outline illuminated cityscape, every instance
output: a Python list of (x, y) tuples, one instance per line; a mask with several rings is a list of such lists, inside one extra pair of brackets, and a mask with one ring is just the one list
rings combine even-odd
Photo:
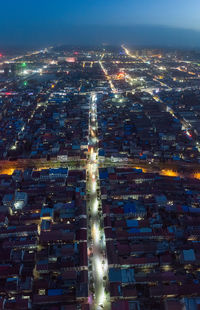
[(200, 0), (125, 0), (78, 0), (74, 1), (58, 0), (1, 1), (0, 8), (0, 310), (200, 310), (200, 34)]
[(200, 53), (184, 51), (161, 49), (134, 49), (123, 45), (118, 47), (96, 48), (91, 49), (83, 48), (49, 47), (20, 55), (10, 56), (1, 55), (0, 82), (0, 115), (1, 119), (0, 144), (0, 303), (1, 309), (93, 309), (198, 309), (200, 292), (199, 258), (200, 218), (199, 198), (200, 192), (200, 141), (199, 137), (200, 95)]

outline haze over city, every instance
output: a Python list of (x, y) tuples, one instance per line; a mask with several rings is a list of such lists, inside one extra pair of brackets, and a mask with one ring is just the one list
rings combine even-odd
[(103, 0), (78, 0), (74, 1), (70, 0), (62, 0), (56, 1), (52, 0), (34, 1), (17, 0), (19, 1), (1, 1), (0, 20), (0, 40), (3, 45), (40, 46), (47, 44), (100, 44), (104, 43), (111, 44), (120, 44), (125, 42), (137, 45), (154, 45), (165, 46), (198, 47), (200, 44), (200, 20), (199, 16), (200, 4), (199, 0), (170, 0), (166, 1), (152, 0), (109, 0), (111, 1)]

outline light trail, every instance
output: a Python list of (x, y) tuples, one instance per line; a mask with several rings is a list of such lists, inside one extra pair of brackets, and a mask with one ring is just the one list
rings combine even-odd
[(130, 50), (128, 50), (124, 45), (120, 46), (122, 47), (124, 51), (127, 55), (128, 56), (132, 58), (136, 58), (135, 59), (137, 58), (135, 55), (131, 54)]
[(138, 56), (137, 57), (133, 54), (132, 54), (130, 50), (128, 50), (124, 45), (120, 46), (122, 47), (127, 56), (131, 57), (132, 58), (141, 60), (143, 63), (147, 63), (146, 62), (142, 57)]
[(102, 70), (103, 71), (105, 76), (109, 83), (111, 89), (113, 93), (118, 93), (117, 89), (115, 87), (109, 74), (108, 73), (108, 72), (104, 66), (103, 65), (102, 61), (99, 61), (100, 66)]

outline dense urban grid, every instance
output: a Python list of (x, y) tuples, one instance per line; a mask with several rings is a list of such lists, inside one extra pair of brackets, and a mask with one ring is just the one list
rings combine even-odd
[(152, 310), (200, 310), (200, 53), (195, 51), (135, 49), (123, 45), (117, 48), (110, 47), (98, 48), (49, 47), (41, 50), (14, 55), (0, 54), (0, 309), (66, 310)]

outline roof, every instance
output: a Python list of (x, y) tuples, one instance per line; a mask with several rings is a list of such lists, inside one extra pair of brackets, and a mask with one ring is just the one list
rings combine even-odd
[(167, 300), (165, 303), (165, 310), (180, 310), (184, 309), (182, 307), (182, 303), (181, 305), (180, 301), (176, 300)]
[(183, 255), (184, 261), (195, 261), (196, 260), (195, 253), (193, 249), (188, 249), (190, 250), (183, 250)]

